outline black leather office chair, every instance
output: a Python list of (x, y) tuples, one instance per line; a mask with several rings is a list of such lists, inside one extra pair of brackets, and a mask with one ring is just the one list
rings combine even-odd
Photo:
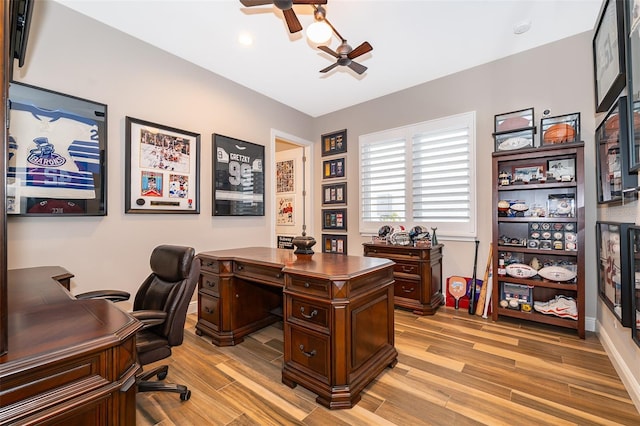
[[(155, 248), (151, 254), (150, 263), (152, 272), (143, 283), (136, 294), (131, 314), (143, 323), (143, 327), (136, 335), (136, 347), (140, 364), (143, 366), (171, 356), (171, 347), (182, 344), (184, 336), (184, 328), (188, 306), (199, 278), (200, 263), (195, 257), (195, 250), (190, 247), (162, 245)], [(191, 396), (187, 386), (148, 380), (154, 376), (162, 381), (167, 375), (169, 366), (163, 365), (148, 371), (144, 371), (137, 376), (138, 392), (159, 391), (180, 393), (180, 400), (187, 401)], [(80, 294), (75, 297), (81, 299), (101, 298), (116, 302), (130, 299), (129, 293), (115, 290), (100, 290)]]

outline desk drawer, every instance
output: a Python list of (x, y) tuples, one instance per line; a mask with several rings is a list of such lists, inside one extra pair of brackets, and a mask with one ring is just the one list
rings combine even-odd
[(291, 279), (288, 288), (297, 292), (315, 296), (319, 296), (325, 298), (330, 298), (330, 292), (331, 282), (328, 280), (313, 279), (291, 275)]
[(201, 265), (201, 270), (206, 271), (208, 271), (216, 274), (220, 272), (219, 262), (205, 257), (200, 257)]
[(205, 291), (215, 296), (219, 296), (219, 288), (220, 278), (219, 276), (202, 273), (200, 277), (199, 286), (200, 289)]
[(234, 265), (234, 272), (236, 276), (240, 277), (264, 282), (270, 284), (274, 284), (280, 286), (284, 286), (284, 274), (281, 267), (275, 266), (274, 267), (247, 263), (240, 261), (236, 261)]
[(291, 301), (291, 318), (288, 318), (289, 321), (297, 322), (306, 326), (319, 326), (321, 331), (328, 332), (329, 330), (329, 311), (328, 307), (313, 303), (303, 299), (293, 298), (292, 296)]
[(298, 365), (295, 367), (309, 370), (321, 376), (326, 381), (329, 375), (329, 336), (316, 335), (315, 333), (311, 333), (303, 328), (298, 328), (294, 326), (290, 326), (291, 340), (291, 362)]
[(396, 279), (394, 285), (394, 296), (406, 298), (411, 299), (420, 300), (420, 288), (421, 282), (417, 280)]
[(393, 267), (395, 273), (399, 273), (411, 275), (415, 275), (416, 279), (420, 277), (420, 267), (419, 263), (415, 262), (407, 262), (397, 261)]
[(219, 327), (220, 323), (219, 297), (210, 296), (199, 291), (198, 295), (198, 299), (199, 319)]

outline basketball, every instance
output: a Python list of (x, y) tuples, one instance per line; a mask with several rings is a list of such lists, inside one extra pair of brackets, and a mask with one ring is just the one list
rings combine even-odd
[(573, 142), (576, 136), (576, 132), (574, 128), (570, 125), (565, 123), (561, 123), (550, 126), (544, 133), (543, 140), (545, 144), (556, 144), (568, 142)]
[(510, 131), (529, 127), (529, 120), (523, 117), (511, 117), (501, 122), (498, 126), (497, 131), (502, 132)]

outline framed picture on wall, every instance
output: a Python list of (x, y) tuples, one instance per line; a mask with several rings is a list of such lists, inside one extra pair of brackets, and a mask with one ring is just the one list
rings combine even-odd
[(340, 178), (344, 178), (346, 174), (345, 167), (345, 157), (339, 157), (339, 158), (328, 160), (323, 161), (323, 179)]
[(13, 82), (9, 85), (9, 135), (6, 183), (6, 213), (10, 215), (29, 216), (104, 216), (107, 212), (106, 199), (107, 167), (107, 105), (29, 85)]
[(214, 183), (213, 188), (213, 216), (264, 216), (265, 180), (264, 163), (265, 159), (264, 146), (217, 134), (213, 134), (214, 145), (213, 156)]
[(323, 223), (322, 228), (326, 230), (340, 230), (347, 231), (347, 209), (323, 209), (322, 212)]
[(626, 36), (624, 30), (624, 2), (620, 0), (605, 0), (604, 6), (598, 19), (594, 37), (592, 43), (594, 63), (594, 77), (596, 101), (596, 112), (607, 112), (626, 84), (625, 40)]
[(322, 150), (322, 156), (337, 154), (347, 152), (347, 130), (346, 129), (328, 134), (324, 134), (321, 136), (322, 144), (321, 148)]
[(623, 326), (631, 327), (631, 289), (629, 259), (629, 228), (634, 224), (600, 221), (596, 221), (596, 231), (598, 254), (598, 279), (599, 295), (601, 299)]
[(625, 23), (628, 30), (627, 35), (627, 56), (626, 60), (627, 70), (627, 93), (628, 111), (630, 111), (628, 143), (629, 147), (629, 167), (630, 171), (636, 171), (640, 169), (640, 0), (630, 0), (625, 2), (626, 6), (625, 13)]
[(632, 338), (639, 347), (640, 345), (640, 226), (631, 226), (629, 231), (630, 245), (630, 259), (631, 263), (630, 268), (630, 275), (632, 278), (631, 291), (632, 313), (631, 317), (632, 327)]
[(326, 234), (322, 234), (322, 253), (331, 253), (347, 255), (347, 235)]
[(200, 138), (199, 134), (126, 116), (125, 122), (125, 213), (167, 213), (198, 214), (200, 203), (199, 196)]
[(290, 159), (292, 160), (287, 160), (276, 162), (276, 193), (287, 193), (295, 191), (295, 177), (294, 160)]
[(346, 205), (347, 201), (347, 182), (341, 182), (341, 183), (322, 185), (322, 199), (323, 205)]

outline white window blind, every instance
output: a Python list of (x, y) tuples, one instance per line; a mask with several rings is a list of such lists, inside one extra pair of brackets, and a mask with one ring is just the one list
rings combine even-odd
[(438, 236), (456, 238), (475, 237), (476, 230), (475, 215), (475, 113), (471, 112), (362, 136), (360, 138), (360, 232), (364, 234), (376, 233), (382, 225), (402, 224), (407, 228), (417, 225), (438, 228)]

